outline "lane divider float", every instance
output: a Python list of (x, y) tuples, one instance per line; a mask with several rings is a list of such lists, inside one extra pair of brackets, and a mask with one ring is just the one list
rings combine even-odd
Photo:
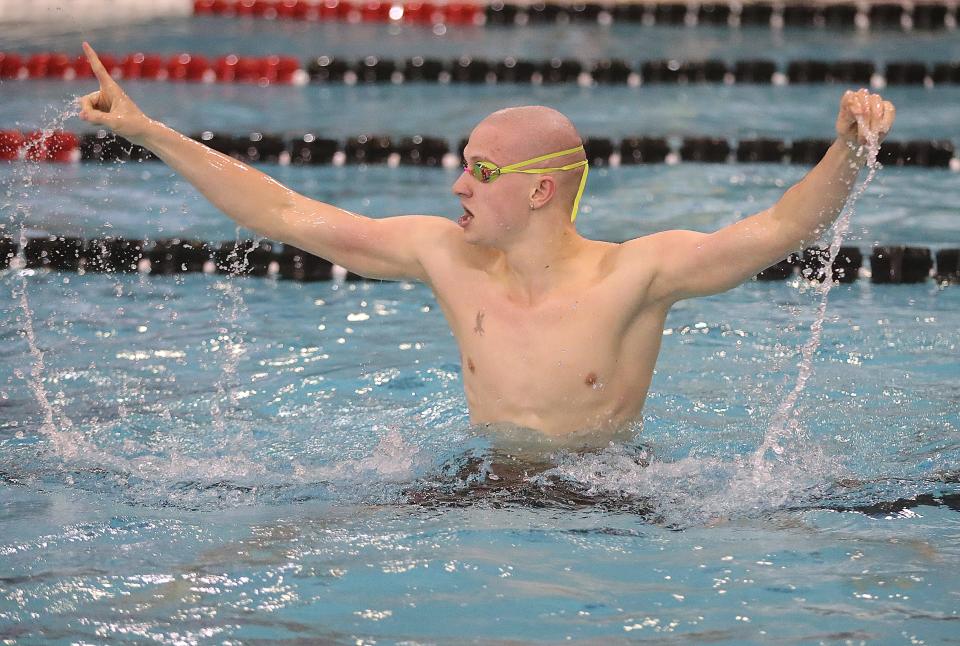
[[(100, 54), (101, 61), (116, 79), (180, 82), (282, 84), (306, 84), (309, 80), (298, 59), (292, 56), (272, 55), (260, 57), (242, 56), (231, 54), (215, 57), (189, 53), (162, 55), (154, 53), (136, 52), (120, 56)], [(62, 52), (44, 52), (29, 54), (13, 52), (0, 52), (0, 80), (54, 79), (58, 80), (93, 79), (93, 73), (84, 55), (72, 56)]]
[(630, 2), (502, 2), (466, 2), (454, 0), (421, 1), (341, 0), (194, 0), (194, 15), (277, 20), (369, 22), (421, 25), (494, 26), (498, 27), (567, 24), (625, 24), (693, 27), (698, 25), (735, 27), (804, 28), (899, 30), (903, 31), (953, 29), (957, 27), (957, 3), (952, 1), (906, 2), (822, 2), (813, 3), (749, 2), (682, 2), (660, 1)]
[[(307, 165), (375, 164), (457, 168), (467, 141), (463, 138), (453, 146), (444, 138), (420, 135), (396, 137), (385, 135), (362, 134), (342, 140), (326, 138), (310, 133), (294, 136), (257, 132), (241, 135), (205, 131), (192, 137), (213, 149), (246, 162)], [(722, 163), (782, 163), (815, 165), (823, 156), (833, 141), (825, 139), (796, 139), (791, 141), (766, 138), (755, 138), (732, 141), (725, 138), (693, 136), (680, 139), (647, 136), (625, 138), (619, 141), (601, 137), (589, 137), (583, 142), (587, 157), (593, 167), (686, 162)], [(79, 134), (63, 131), (38, 131), (0, 130), (0, 160), (42, 162), (143, 162), (157, 159), (151, 152), (105, 130)], [(943, 140), (884, 141), (878, 159), (885, 166), (908, 166), (960, 170), (960, 159), (953, 141)]]
[[(167, 275), (202, 272), (207, 273), (225, 273), (306, 281), (339, 279), (356, 280), (361, 277), (294, 246), (268, 241), (236, 240), (218, 243), (181, 239), (142, 240), (114, 237), (94, 239), (53, 235), (27, 238), (23, 249), (10, 237), (0, 237), (0, 269), (23, 268), (86, 273), (141, 273)], [(924, 282), (931, 278), (943, 284), (960, 283), (960, 248), (944, 248), (934, 251), (926, 247), (898, 246), (874, 246), (869, 258), (870, 270), (863, 269), (864, 255), (858, 247), (841, 247), (832, 265), (833, 280), (849, 284), (864, 274), (874, 283), (900, 284)], [(757, 281), (785, 280), (797, 274), (809, 280), (822, 282), (826, 279), (827, 249), (810, 247), (757, 274)]]
[(29, 237), (21, 252), (18, 244), (8, 237), (0, 237), (0, 269), (15, 268), (43, 269), (84, 273), (144, 273), (156, 275), (171, 275), (197, 272), (246, 275), (261, 277), (269, 276), (300, 281), (313, 281), (334, 279), (359, 280), (359, 276), (293, 246), (263, 240), (257, 241), (249, 240), (212, 243), (194, 240), (164, 239), (150, 241), (113, 237), (88, 240), (76, 237), (51, 235), (44, 237)]
[[(302, 62), (295, 57), (286, 55), (255, 57), (230, 54), (214, 57), (186, 52), (170, 55), (136, 52), (118, 56), (106, 53), (99, 56), (106, 67), (116, 79), (165, 82), (274, 84), (343, 83), (350, 85), (374, 83), (404, 83), (479, 84), (512, 83), (540, 85), (575, 83), (586, 87), (597, 85), (692, 84), (713, 83), (736, 84), (850, 84), (880, 88), (890, 85), (913, 85), (929, 87), (960, 84), (960, 62), (889, 61), (881, 68), (871, 61), (857, 60), (828, 61), (805, 59), (790, 61), (783, 67), (768, 59), (745, 59), (730, 64), (722, 60), (682, 60), (666, 59), (629, 62), (618, 58), (587, 61), (572, 59), (527, 60), (510, 57), (494, 60), (464, 56), (450, 61), (418, 56), (400, 60), (372, 56), (351, 60), (323, 55)], [(85, 57), (56, 52), (32, 53), (0, 52), (0, 80), (85, 80), (94, 77)]]

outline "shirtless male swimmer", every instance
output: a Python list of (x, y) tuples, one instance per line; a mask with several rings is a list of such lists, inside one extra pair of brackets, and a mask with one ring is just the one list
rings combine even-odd
[[(556, 440), (585, 429), (611, 435), (639, 417), (653, 373), (669, 308), (679, 300), (727, 291), (815, 240), (838, 216), (865, 160), (860, 148), (870, 131), (882, 139), (892, 126), (896, 110), (891, 103), (865, 90), (843, 94), (836, 124), (837, 138), (818, 165), (771, 207), (710, 234), (681, 230), (661, 232), (617, 244), (580, 237), (572, 221), (586, 171), (581, 139), (571, 122), (556, 110), (539, 106), (511, 108), (492, 113), (473, 129), (464, 153), (467, 169), (451, 186), (465, 213), (456, 223), (444, 217), (416, 215), (371, 219), (302, 196), (247, 165), (212, 150), (145, 116), (110, 76), (88, 44), (83, 45), (101, 88), (81, 98), (80, 116), (152, 151), (236, 222), (272, 240), (287, 242), (368, 278), (420, 280), (432, 289), (456, 338), (461, 355), (465, 392), (472, 424), (504, 423), (539, 431)], [(559, 170), (536, 173), (524, 172), (545, 167)]]

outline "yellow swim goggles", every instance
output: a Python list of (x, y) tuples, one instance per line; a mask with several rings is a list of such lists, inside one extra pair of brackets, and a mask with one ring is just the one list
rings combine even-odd
[(524, 167), (550, 159), (584, 151), (583, 145), (580, 146), (554, 153), (544, 155), (528, 160), (500, 167), (489, 161), (478, 160), (471, 165), (465, 162), (463, 164), (464, 171), (470, 173), (474, 178), (483, 183), (490, 183), (502, 174), (513, 173), (542, 174), (570, 170), (581, 167), (584, 169), (573, 205), (571, 217), (571, 222), (574, 222), (577, 216), (579, 204), (584, 191), (589, 169), (588, 159), (559, 167), (526, 169)]

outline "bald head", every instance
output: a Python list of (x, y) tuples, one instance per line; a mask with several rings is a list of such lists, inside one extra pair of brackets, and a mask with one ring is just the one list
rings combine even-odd
[[(502, 137), (502, 149), (509, 152), (513, 158), (506, 163), (511, 163), (549, 153), (576, 147), (583, 143), (571, 121), (559, 111), (545, 106), (521, 106), (503, 109), (493, 113), (478, 124), (477, 129), (484, 127), (496, 128)], [(584, 158), (581, 153), (579, 156), (571, 155), (569, 159), (550, 161), (567, 163)]]

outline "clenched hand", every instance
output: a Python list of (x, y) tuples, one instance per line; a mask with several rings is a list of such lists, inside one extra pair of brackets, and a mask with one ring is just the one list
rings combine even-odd
[(848, 91), (842, 96), (836, 126), (838, 136), (851, 144), (858, 145), (867, 144), (869, 132), (877, 136), (878, 143), (882, 141), (891, 128), (895, 118), (896, 110), (892, 103), (883, 99), (880, 95), (871, 93), (864, 89), (856, 91)]

